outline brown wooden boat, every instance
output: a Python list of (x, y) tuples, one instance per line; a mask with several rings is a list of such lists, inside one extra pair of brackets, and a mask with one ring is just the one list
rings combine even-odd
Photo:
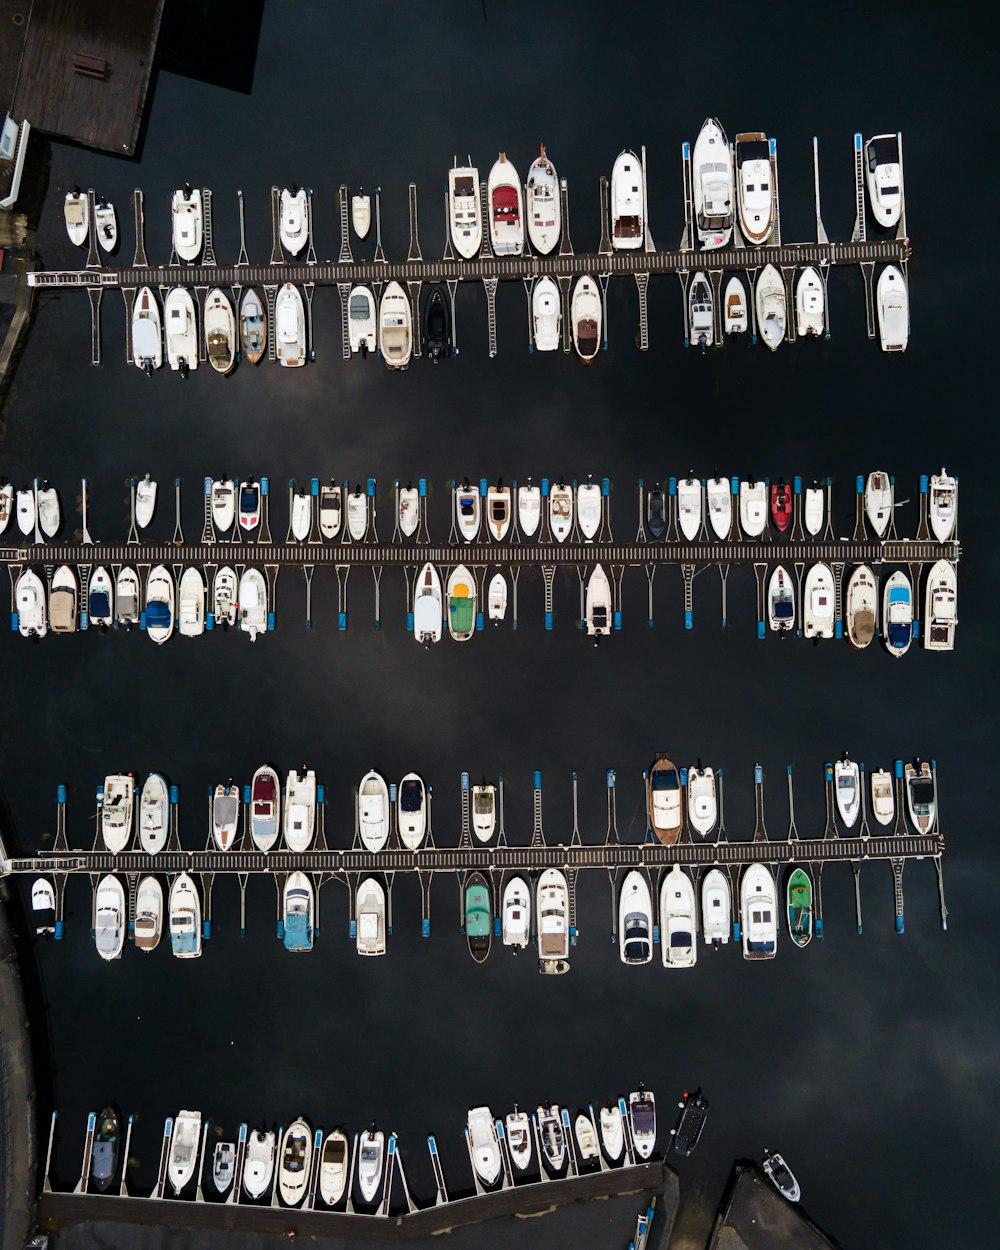
[(677, 842), (683, 825), (683, 790), (678, 769), (666, 755), (659, 754), (648, 772), (647, 791), (647, 802), (649, 826), (656, 837), (664, 845), (671, 846)]

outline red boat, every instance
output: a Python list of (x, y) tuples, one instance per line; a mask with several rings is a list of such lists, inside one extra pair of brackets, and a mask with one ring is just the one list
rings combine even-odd
[(779, 532), (785, 532), (789, 527), (792, 516), (792, 492), (790, 487), (780, 480), (771, 486), (771, 510), (774, 523)]

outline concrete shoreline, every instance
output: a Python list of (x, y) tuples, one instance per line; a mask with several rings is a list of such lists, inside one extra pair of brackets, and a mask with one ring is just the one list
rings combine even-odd
[(3, 1124), (0, 1133), (0, 1198), (2, 1214), (0, 1221), (0, 1246), (16, 1250), (24, 1245), (32, 1229), (36, 1171), (35, 1094), (28, 1023), (15, 950), (4, 900), (0, 896), (0, 1094)]

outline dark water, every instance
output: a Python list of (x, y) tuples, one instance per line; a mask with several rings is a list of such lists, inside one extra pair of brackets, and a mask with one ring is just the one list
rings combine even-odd
[[(485, 300), (476, 288), (459, 293), (459, 358), (437, 371), (418, 361), (406, 376), (339, 358), (337, 294), (316, 295), (317, 363), (300, 372), (242, 367), (232, 379), (144, 377), (124, 363), (123, 313), (112, 293), (104, 303), (105, 367), (89, 368), (87, 302), (71, 294), (43, 301), (7, 414), (1, 468), (14, 482), (47, 475), (71, 502), (80, 475), (93, 479), (92, 533), (124, 538), (129, 474), (185, 479), (187, 535), (200, 531), (197, 489), (204, 474), (433, 480), (432, 532), (444, 536), (448, 478), (609, 475), (616, 484), (616, 534), (631, 535), (634, 480), (686, 473), (834, 475), (840, 534), (851, 532), (853, 474), (886, 466), (904, 497), (943, 462), (961, 475), (960, 641), (953, 656), (913, 652), (897, 664), (881, 652), (756, 642), (753, 578), (731, 574), (728, 630), (720, 636), (716, 574), (697, 579), (695, 631), (684, 633), (679, 575), (657, 575), (655, 629), (645, 629), (645, 580), (635, 571), (625, 581), (625, 630), (596, 652), (575, 633), (576, 576), (558, 581), (556, 630), (543, 632), (540, 576), (521, 579), (522, 626), (422, 653), (404, 631), (402, 581), (384, 576), (381, 633), (373, 632), (371, 579), (351, 578), (351, 629), (337, 632), (334, 578), (314, 583), (313, 631), (304, 630), (302, 579), (281, 573), (278, 632), (255, 645), (221, 634), (155, 649), (143, 636), (2, 641), (8, 712), (0, 740), (6, 840), (30, 849), (52, 832), (55, 783), (71, 786), (71, 839), (90, 844), (92, 790), (107, 771), (160, 769), (182, 788), (183, 840), (202, 845), (206, 786), (273, 760), (283, 771), (307, 761), (327, 785), (330, 828), (344, 831), (354, 785), (373, 764), (392, 779), (415, 767), (434, 784), (437, 839), (457, 837), (460, 771), (505, 773), (510, 840), (529, 838), (532, 769), (543, 769), (548, 839), (569, 838), (571, 770), (579, 772), (583, 838), (604, 837), (604, 769), (617, 768), (622, 836), (640, 836), (641, 771), (657, 749), (726, 767), (729, 836), (750, 836), (753, 762), (765, 765), (771, 834), (784, 833), (784, 764), (795, 763), (799, 831), (822, 827), (821, 763), (847, 748), (872, 768), (915, 753), (939, 760), (951, 924), (941, 933), (932, 865), (906, 870), (907, 934), (895, 937), (889, 867), (864, 870), (865, 935), (855, 936), (851, 873), (831, 868), (823, 878), (827, 938), (754, 967), (729, 948), (685, 975), (622, 968), (610, 939), (610, 893), (602, 874), (580, 879), (580, 938), (569, 977), (546, 979), (502, 949), (477, 968), (458, 933), (458, 888), (437, 883), (431, 941), (420, 940), (417, 884), (397, 883), (390, 958), (364, 962), (353, 954), (341, 885), (323, 891), (323, 931), (311, 959), (289, 959), (274, 936), (274, 887), (250, 885), (248, 937), (240, 939), (236, 884), (216, 883), (214, 937), (201, 961), (180, 964), (165, 949), (105, 966), (92, 950), (86, 885), (70, 890), (66, 942), (40, 947), (26, 974), (44, 1011), (50, 1071), (40, 1073), (40, 1104), (60, 1107), (59, 1180), (73, 1183), (86, 1109), (112, 1099), (141, 1117), (133, 1147), (140, 1178), (151, 1179), (164, 1115), (197, 1106), (232, 1132), (241, 1118), (381, 1125), (398, 1130), (416, 1190), (431, 1194), (422, 1135), (435, 1130), (453, 1186), (465, 1175), (460, 1129), (467, 1105), (599, 1100), (644, 1080), (662, 1099), (700, 1082), (714, 1103), (701, 1151), (679, 1170), (689, 1202), (708, 1211), (734, 1157), (780, 1147), (801, 1179), (809, 1212), (848, 1247), (936, 1246), (983, 1240), (994, 1179), (997, 972), (989, 904), (995, 833), (989, 800), (998, 648), (991, 613), (998, 560), (986, 548), (994, 435), (989, 359), (966, 341), (970, 272), (959, 272), (951, 164), (942, 165), (969, 82), (986, 82), (986, 50), (972, 17), (952, 16), (946, 47), (935, 16), (885, 14), (777, 7), (748, 47), (737, 8), (715, 19), (643, 15), (639, 37), (603, 6), (545, 7), (440, 5), (352, 12), (268, 4), (250, 97), (161, 73), (139, 165), (56, 147), (40, 246), (50, 269), (78, 264), (60, 220), (63, 191), (91, 184), (123, 208), (133, 185), (145, 188), (148, 255), (169, 255), (169, 191), (184, 180), (215, 190), (217, 254), (236, 256), (236, 187), (246, 192), (252, 255), (269, 253), (268, 186), (299, 181), (315, 188), (319, 255), (336, 255), (336, 185), (382, 185), (386, 255), (406, 254), (406, 182), (419, 182), (424, 254), (443, 245), (440, 196), (452, 154), (471, 152), (483, 171), (503, 146), (523, 174), (541, 139), (570, 185), (574, 245), (581, 251), (598, 242), (598, 179), (622, 147), (648, 144), (652, 233), (660, 247), (676, 243), (681, 219), (679, 144), (712, 112), (732, 131), (760, 126), (778, 135), (784, 237), (812, 234), (810, 138), (820, 136), (826, 228), (842, 239), (852, 224), (851, 133), (901, 128), (906, 138), (913, 342), (904, 357), (888, 359), (866, 340), (860, 276), (833, 275), (831, 343), (749, 351), (742, 342), (706, 359), (681, 347), (679, 288), (665, 278), (650, 287), (652, 350), (639, 354), (632, 283), (611, 286), (610, 352), (586, 372), (570, 359), (528, 356), (522, 288), (499, 292), (500, 358), (486, 359)], [(776, 72), (755, 79), (747, 60), (766, 41)], [(883, 64), (879, 50), (904, 40), (907, 54)], [(900, 533), (914, 532), (914, 503), (900, 510)]]

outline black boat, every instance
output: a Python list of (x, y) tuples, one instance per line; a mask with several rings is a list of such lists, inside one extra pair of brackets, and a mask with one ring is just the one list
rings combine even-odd
[(431, 288), (424, 307), (423, 320), (424, 355), (435, 364), (450, 356), (452, 348), (452, 335), (450, 305), (450, 300), (447, 290), (440, 283)]
[(91, 1155), (91, 1180), (95, 1188), (100, 1191), (106, 1191), (113, 1180), (117, 1167), (120, 1136), (120, 1123), (116, 1112), (110, 1107), (105, 1107), (97, 1117)]
[(658, 483), (647, 495), (647, 523), (651, 537), (655, 539), (662, 539), (666, 531), (666, 522), (664, 494)]
[(686, 1091), (679, 1105), (682, 1111), (680, 1121), (674, 1133), (674, 1149), (677, 1154), (686, 1157), (691, 1155), (700, 1140), (707, 1119), (709, 1104), (699, 1088), (693, 1094)]

